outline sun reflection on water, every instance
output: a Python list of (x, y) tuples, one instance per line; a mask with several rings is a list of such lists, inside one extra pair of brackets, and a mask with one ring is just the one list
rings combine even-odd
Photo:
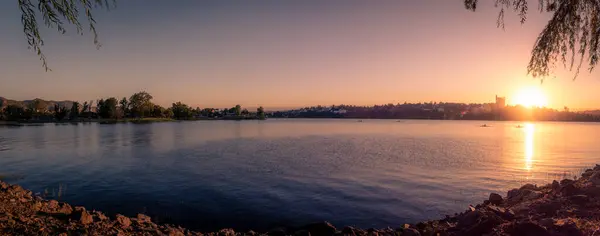
[(525, 169), (529, 172), (532, 168), (533, 159), (534, 151), (534, 134), (535, 128), (534, 124), (529, 123), (527, 124), (526, 124), (524, 128), (525, 136), (525, 144), (524, 142), (525, 150)]

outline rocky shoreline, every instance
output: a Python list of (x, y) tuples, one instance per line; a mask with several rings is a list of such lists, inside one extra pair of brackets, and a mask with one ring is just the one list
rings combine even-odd
[(0, 181), (0, 235), (179, 235), (216, 235), (220, 236), (247, 235), (324, 235), (395, 235), (409, 236), (422, 235), (546, 235), (550, 236), (569, 235), (600, 235), (600, 164), (593, 169), (588, 169), (576, 180), (567, 179), (542, 186), (527, 184), (517, 189), (510, 190), (505, 197), (494, 193), (490, 194), (489, 199), (475, 206), (469, 206), (466, 211), (438, 220), (422, 222), (413, 225), (405, 224), (396, 228), (374, 229), (362, 229), (351, 227), (337, 228), (327, 222), (315, 223), (297, 228), (279, 228), (260, 233), (254, 232), (236, 232), (232, 229), (223, 229), (217, 232), (195, 232), (179, 227), (153, 223), (148, 216), (139, 213), (135, 218), (119, 215), (108, 217), (101, 212), (73, 206), (53, 200), (46, 200), (17, 185), (13, 185)]

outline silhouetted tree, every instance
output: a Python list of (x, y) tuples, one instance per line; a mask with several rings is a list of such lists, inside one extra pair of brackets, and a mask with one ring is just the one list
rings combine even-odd
[(130, 111), (134, 117), (144, 117), (145, 114), (151, 112), (153, 105), (151, 101), (153, 98), (150, 94), (144, 91), (133, 94), (130, 98), (129, 101)]
[(117, 116), (117, 107), (118, 101), (116, 98), (112, 97), (105, 100), (101, 99), (100, 98), (98, 105), (98, 115), (102, 118), (109, 119), (116, 118)]
[(73, 102), (72, 106), (70, 110), (69, 116), (71, 120), (75, 120), (79, 118), (79, 103), (77, 102)]
[[(560, 60), (566, 68), (568, 66), (572, 70), (575, 63), (575, 58), (579, 57), (576, 69), (575, 77), (577, 76), (587, 53), (587, 57), (588, 71), (592, 71), (600, 58), (600, 24), (600, 20), (597, 15), (600, 14), (600, 3), (596, 0), (537, 0), (540, 12), (548, 12), (553, 14), (553, 16), (539, 35), (535, 43), (527, 69), (529, 74), (535, 77), (544, 77), (551, 74), (556, 62)], [(504, 27), (504, 15), (506, 10), (516, 11), (520, 18), (520, 23), (525, 23), (529, 8), (529, 0), (496, 0), (495, 4), (500, 10), (497, 23), (498, 27)], [(465, 8), (475, 11), (477, 8), (478, 0), (464, 0)]]
[(93, 36), (95, 45), (99, 48), (101, 46), (99, 42), (95, 26), (96, 22), (91, 12), (97, 8), (104, 8), (108, 9), (116, 4), (116, 0), (71, 0), (67, 1), (47, 0), (18, 0), (18, 5), (21, 12), (21, 21), (23, 25), (23, 30), (26, 36), (29, 48), (39, 55), (42, 65), (47, 71), (49, 68), (44, 54), (41, 49), (44, 44), (44, 41), (40, 33), (37, 17), (41, 16), (46, 27), (57, 29), (60, 34), (66, 33), (65, 24), (75, 26), (77, 33), (83, 35), (83, 27), (80, 18), (84, 17), (88, 20), (89, 29)]
[(64, 107), (59, 106), (59, 104), (55, 104), (54, 107), (54, 117), (57, 121), (61, 121), (62, 120), (67, 116), (68, 112), (68, 110)]
[(123, 97), (119, 102), (121, 111), (124, 117), (127, 117), (127, 115), (129, 111), (129, 104), (126, 97)]
[(261, 106), (257, 108), (257, 116), (261, 119), (265, 119), (265, 115), (264, 108)]
[(187, 105), (180, 102), (176, 102), (178, 103), (173, 103), (171, 109), (173, 114), (173, 118), (181, 120), (193, 118), (193, 109), (191, 108)]
[(241, 114), (241, 107), (239, 104), (234, 107), (234, 112), (236, 116), (240, 116)]

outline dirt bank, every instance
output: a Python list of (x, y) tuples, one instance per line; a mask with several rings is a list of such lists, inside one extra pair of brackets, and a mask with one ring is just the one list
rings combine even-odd
[(518, 189), (509, 190), (505, 197), (494, 193), (483, 203), (476, 206), (469, 206), (466, 211), (438, 220), (423, 222), (412, 225), (402, 225), (384, 229), (362, 229), (350, 227), (337, 228), (326, 222), (310, 224), (299, 228), (280, 228), (261, 233), (251, 232), (239, 232), (229, 229), (209, 233), (193, 232), (180, 227), (154, 224), (149, 217), (139, 213), (135, 218), (119, 215), (108, 217), (97, 211), (89, 211), (82, 207), (73, 207), (68, 204), (33, 196), (31, 191), (26, 190), (17, 185), (10, 185), (0, 181), (0, 235), (228, 235), (402, 235), (406, 236), (423, 235), (584, 235), (600, 235), (600, 164), (593, 169), (586, 170), (579, 179), (556, 181), (545, 186), (525, 185)]

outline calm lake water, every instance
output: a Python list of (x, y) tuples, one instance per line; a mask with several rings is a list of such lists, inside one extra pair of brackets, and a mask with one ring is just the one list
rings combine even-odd
[(78, 205), (112, 214), (121, 213), (133, 216), (139, 212), (145, 213), (162, 222), (174, 223), (198, 230), (214, 230), (226, 227), (263, 230), (282, 225), (300, 225), (315, 221), (328, 220), (337, 226), (352, 225), (363, 227), (396, 227), (402, 224), (439, 217), (466, 209), (468, 205), (482, 202), (492, 192), (505, 192), (526, 182), (544, 184), (554, 179), (574, 176), (584, 169), (600, 162), (600, 145), (596, 144), (600, 133), (600, 124), (584, 123), (546, 123), (484, 122), (492, 127), (483, 128), (480, 121), (433, 121), (357, 120), (309, 119), (271, 120), (264, 121), (209, 121), (138, 124), (101, 125), (97, 124), (59, 125), (49, 124), (39, 127), (0, 128), (0, 175), (31, 190)]

